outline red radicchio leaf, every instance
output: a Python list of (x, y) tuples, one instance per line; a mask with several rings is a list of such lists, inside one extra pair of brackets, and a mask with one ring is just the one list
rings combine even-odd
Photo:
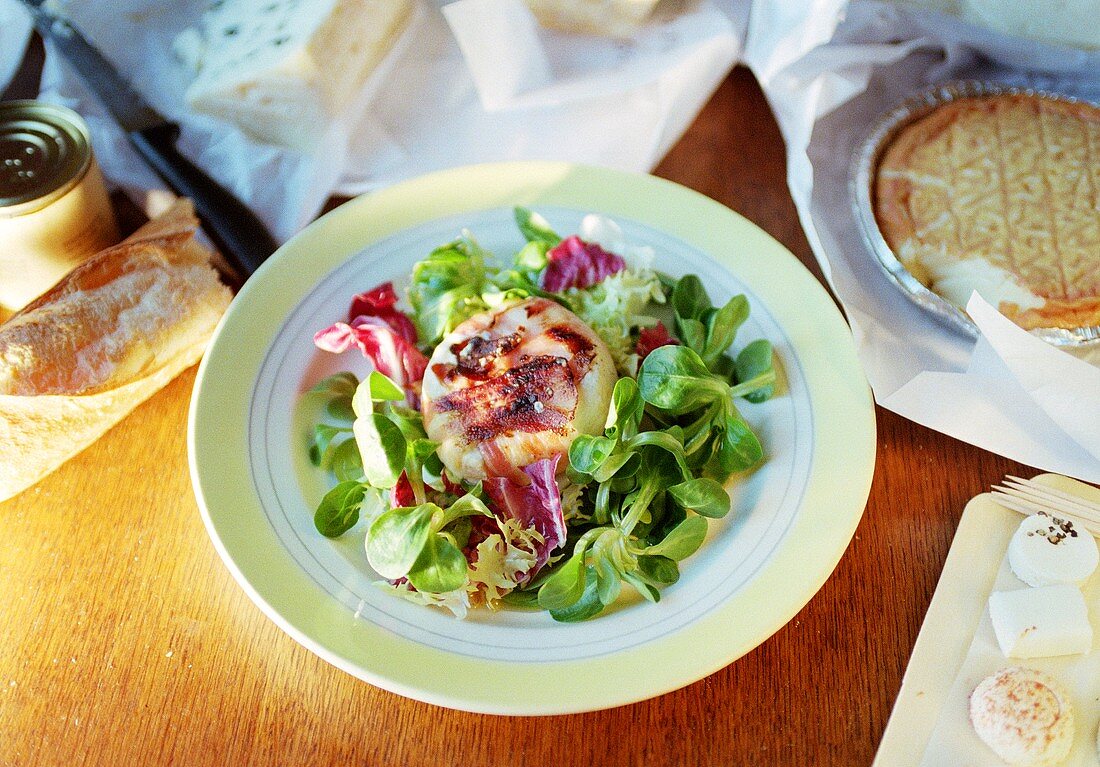
[(399, 335), (414, 346), (418, 339), (415, 325), (404, 313), (395, 308), (398, 298), (392, 282), (386, 282), (366, 292), (356, 295), (352, 300), (348, 316), (349, 323), (353, 323), (355, 319), (361, 316), (378, 317), (382, 319)]
[(679, 345), (679, 341), (671, 336), (664, 324), (659, 321), (655, 327), (645, 327), (640, 329), (636, 344), (635, 351), (642, 360), (655, 349), (665, 345)]
[(603, 250), (598, 244), (586, 242), (574, 235), (562, 241), (547, 253), (548, 263), (540, 278), (540, 287), (549, 291), (561, 291), (567, 288), (585, 288), (601, 282), (607, 277), (624, 269), (626, 264), (621, 256)]
[(390, 495), (391, 508), (406, 507), (412, 507), (417, 505), (416, 502), (415, 492), (406, 472), (402, 471), (395, 485), (391, 490)]
[(545, 542), (537, 549), (535, 565), (521, 578), (521, 584), (529, 581), (548, 561), (552, 551), (563, 545), (566, 539), (566, 527), (561, 504), (560, 492), (555, 477), (560, 455), (549, 459), (540, 459), (522, 469), (530, 480), (530, 485), (522, 486), (505, 477), (491, 477), (485, 480), (483, 486), (498, 517), (516, 519), (523, 527), (532, 527), (543, 536)]
[(338, 322), (314, 335), (315, 346), (325, 351), (340, 353), (355, 345), (371, 360), (377, 370), (404, 387), (407, 393), (415, 393), (429, 361), (414, 345), (395, 332), (385, 320), (377, 317), (359, 316), (350, 324)]
[(352, 302), (349, 322), (338, 322), (314, 335), (315, 345), (322, 350), (340, 354), (355, 344), (372, 363), (376, 370), (392, 379), (404, 388), (409, 405), (417, 406), (419, 385), (429, 360), (416, 347), (416, 330), (410, 319), (394, 307), (397, 299), (391, 283), (385, 283), (370, 291), (357, 295)]

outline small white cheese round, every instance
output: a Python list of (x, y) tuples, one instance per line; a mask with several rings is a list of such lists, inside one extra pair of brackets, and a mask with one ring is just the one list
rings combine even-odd
[(1078, 530), (1071, 521), (1041, 513), (1024, 518), (1011, 540), (1008, 549), (1009, 564), (1013, 572), (1024, 582), (1032, 586), (1042, 586), (1058, 584), (1080, 584), (1092, 574), (1100, 560), (1100, 551), (1094, 538), (1088, 531)]
[(1000, 670), (979, 683), (970, 696), (969, 710), (972, 726), (980, 739), (1008, 764), (1035, 767), (1058, 764), (1068, 756), (1074, 737), (1074, 714), (1069, 696), (1060, 683), (1048, 675), (1035, 670), (1021, 667), (1009, 667)]

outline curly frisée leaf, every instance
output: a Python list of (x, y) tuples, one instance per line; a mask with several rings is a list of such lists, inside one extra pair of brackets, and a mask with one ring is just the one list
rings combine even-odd
[(644, 329), (657, 324), (659, 320), (651, 314), (653, 304), (663, 304), (665, 300), (664, 289), (657, 274), (650, 269), (624, 269), (585, 289), (569, 289), (566, 293), (571, 300), (574, 312), (599, 335), (608, 347), (621, 374), (634, 376), (638, 363), (637, 342), (632, 331), (636, 328)]
[(519, 592), (517, 587), (534, 565), (537, 557), (534, 553), (541, 540), (541, 536), (531, 528), (524, 528), (515, 520), (500, 521), (500, 532), (491, 534), (476, 546), (476, 551), (469, 558), (469, 584), (467, 588), (471, 595), (471, 604), (483, 604), (491, 609), (499, 609), (502, 600), (515, 601), (506, 599), (513, 594), (524, 594), (528, 601), (537, 601), (537, 591)]

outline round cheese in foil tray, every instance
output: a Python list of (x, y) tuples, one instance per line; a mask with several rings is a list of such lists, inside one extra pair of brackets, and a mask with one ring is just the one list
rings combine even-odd
[(973, 337), (978, 331), (963, 309), (974, 290), (1017, 324), (1059, 347), (1100, 344), (1100, 106), (1056, 93), (967, 80), (936, 86), (907, 99), (877, 122), (853, 159), (851, 178), (855, 217), (866, 245), (893, 284), (918, 305), (952, 327)]

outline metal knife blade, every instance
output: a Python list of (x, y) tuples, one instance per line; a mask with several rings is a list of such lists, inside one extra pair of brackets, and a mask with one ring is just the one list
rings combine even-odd
[(74, 70), (107, 108), (122, 128), (127, 132), (139, 131), (169, 122), (149, 105), (144, 99), (100, 52), (87, 42), (68, 20), (51, 12), (50, 8), (39, 0), (20, 0), (31, 12), (36, 27), (42, 36), (50, 41), (56, 49), (72, 66)]
[(191, 198), (206, 233), (241, 278), (249, 277), (279, 247), (263, 223), (248, 207), (179, 152), (174, 145), (180, 128), (155, 111), (102, 54), (75, 29), (70, 22), (52, 11), (43, 0), (19, 0), (30, 10), (36, 27), (44, 39), (71, 64), (74, 71), (107, 108), (126, 133), (131, 143), (149, 166), (178, 194)]

